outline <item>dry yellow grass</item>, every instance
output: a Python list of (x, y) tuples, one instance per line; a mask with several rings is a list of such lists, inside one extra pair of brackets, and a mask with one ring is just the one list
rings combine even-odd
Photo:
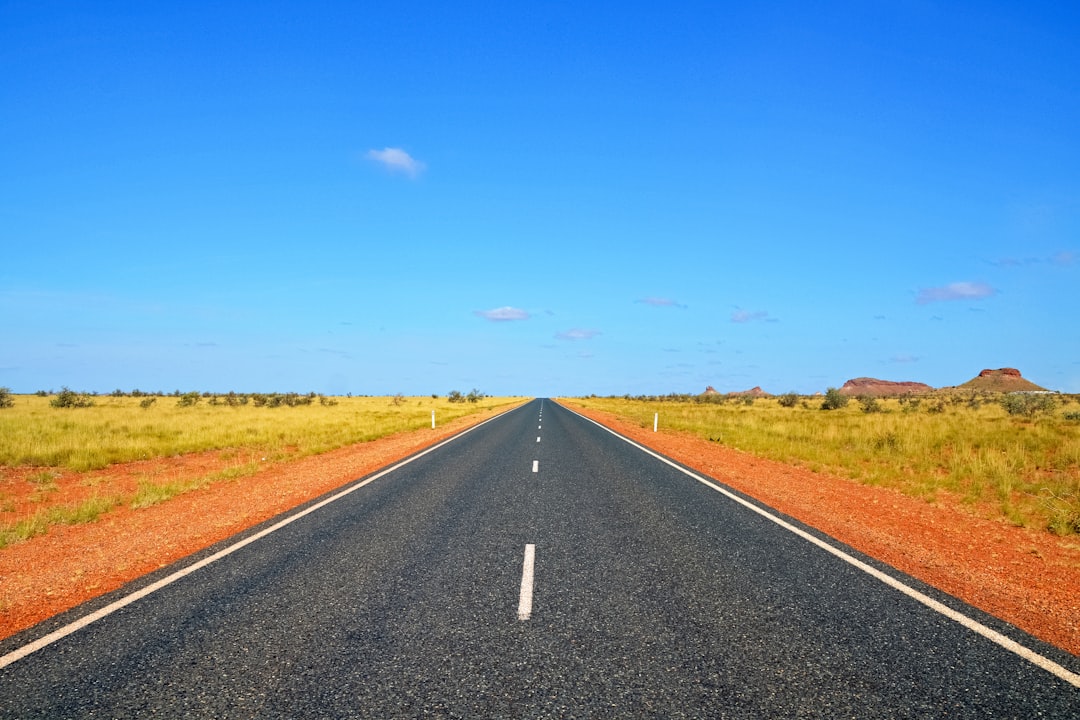
[(312, 454), (430, 425), (433, 409), (438, 423), (478, 411), (517, 402), (520, 398), (484, 398), (476, 402), (449, 403), (445, 397), (362, 397), (326, 399), (327, 405), (316, 399), (308, 405), (268, 407), (251, 403), (230, 405), (204, 397), (192, 406), (182, 406), (176, 396), (159, 397), (143, 408), (144, 398), (98, 396), (90, 408), (51, 408), (49, 397), (14, 396), (14, 405), (0, 410), (0, 466), (44, 466), (82, 471), (100, 468), (114, 463), (209, 450), (233, 448), (255, 450), (271, 455), (288, 450), (291, 455)]
[(946, 492), (970, 503), (996, 506), (1003, 517), (1019, 525), (1043, 527), (1060, 534), (1080, 533), (1080, 422), (1066, 419), (1077, 409), (1075, 398), (1060, 397), (1055, 412), (1031, 419), (1009, 416), (995, 397), (955, 395), (913, 401), (879, 400), (879, 412), (865, 413), (855, 400), (841, 410), (821, 411), (821, 398), (804, 398), (792, 408), (781, 407), (776, 399), (759, 399), (748, 405), (736, 400), (706, 403), (691, 399), (576, 398), (582, 406), (611, 412), (649, 428), (658, 412), (661, 429), (683, 431), (769, 458), (847, 476), (865, 483), (885, 485), (931, 501)]

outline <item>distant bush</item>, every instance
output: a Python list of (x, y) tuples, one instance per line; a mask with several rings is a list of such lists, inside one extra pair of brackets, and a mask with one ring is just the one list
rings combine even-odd
[(465, 397), (461, 392), (456, 390), (451, 390), (448, 394), (447, 398), (449, 403), (458, 403), (465, 402)]
[(177, 407), (191, 407), (196, 405), (201, 399), (200, 393), (192, 391), (181, 395), (177, 403)]
[(471, 403), (475, 403), (484, 398), (485, 394), (474, 388), (466, 397), (466, 400)]
[(145, 397), (140, 401), (139, 406), (144, 409), (147, 409), (153, 405), (156, 401), (156, 397)]
[(1001, 405), (1009, 415), (1031, 418), (1037, 415), (1052, 412), (1056, 406), (1056, 402), (1054, 396), (1048, 394), (1030, 393), (1010, 393), (1001, 398)]
[(862, 412), (869, 414), (874, 413), (882, 412), (883, 410), (882, 406), (876, 398), (872, 396), (860, 396), (858, 399)]
[(795, 407), (800, 397), (794, 392), (788, 392), (778, 397), (777, 403), (782, 407), (790, 408)]
[(829, 387), (827, 390), (821, 406), (821, 410), (831, 410), (845, 408), (849, 401), (849, 397), (845, 396), (836, 388)]
[(53, 400), (50, 401), (50, 405), (55, 408), (79, 408), (92, 407), (94, 403), (90, 396), (84, 393), (77, 393), (66, 387), (62, 387), (62, 389)]
[(7, 387), (0, 387), (0, 408), (9, 408), (14, 406), (14, 401), (10, 389)]
[(259, 407), (276, 407), (285, 406), (292, 407), (304, 405), (310, 405), (314, 402), (316, 395), (312, 393), (305, 395), (289, 392), (291, 393), (273, 393), (269, 394), (255, 393), (251, 395), (251, 401), (254, 406)]
[(1080, 411), (1070, 411), (1063, 414), (1064, 419), (1070, 421), (1080, 421)]

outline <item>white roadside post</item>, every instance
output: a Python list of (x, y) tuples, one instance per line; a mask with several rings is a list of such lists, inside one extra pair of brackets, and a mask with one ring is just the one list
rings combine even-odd
[(435, 429), (436, 425), (435, 424), (435, 410), (432, 410), (431, 415), (431, 425), (432, 429)]
[(658, 413), (654, 413), (654, 433), (657, 432), (658, 424)]

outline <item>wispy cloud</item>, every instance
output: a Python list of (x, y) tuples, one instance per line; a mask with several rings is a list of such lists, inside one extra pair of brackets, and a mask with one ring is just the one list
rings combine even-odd
[(476, 316), (495, 322), (503, 322), (523, 320), (529, 319), (530, 315), (527, 311), (509, 306), (505, 306), (489, 310), (479, 310), (474, 312)]
[(687, 306), (669, 298), (659, 297), (648, 297), (637, 300), (636, 302), (656, 307), (669, 307), (685, 309)]
[(890, 358), (890, 362), (900, 364), (906, 364), (918, 362), (919, 358), (917, 356), (906, 354), (899, 354)]
[(556, 339), (572, 341), (591, 339), (603, 333), (594, 329), (584, 329), (576, 328), (566, 331), (560, 332), (555, 335)]
[(403, 149), (387, 147), (381, 150), (370, 149), (367, 154), (368, 158), (378, 163), (391, 172), (401, 173), (415, 179), (426, 169), (426, 165), (415, 159)]
[(926, 304), (936, 302), (983, 299), (994, 295), (997, 291), (989, 285), (979, 282), (956, 282), (944, 286), (920, 289), (916, 300), (917, 304)]
[(768, 318), (768, 311), (750, 311), (739, 309), (732, 313), (731, 318), (732, 322), (741, 324), (760, 320), (764, 320)]
[(1063, 250), (1049, 256), (1030, 256), (1021, 258), (1013, 257), (1001, 258), (997, 260), (989, 261), (990, 264), (998, 267), (1015, 268), (1021, 268), (1046, 264), (1058, 266), (1070, 266), (1077, 262), (1078, 257), (1076, 252), (1069, 250)]

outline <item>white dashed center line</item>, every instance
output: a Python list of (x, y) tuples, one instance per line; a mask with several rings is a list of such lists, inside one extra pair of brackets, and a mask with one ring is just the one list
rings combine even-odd
[(534, 460), (532, 466), (532, 472), (537, 474), (538, 470), (538, 460)]
[(535, 544), (526, 544), (524, 552), (523, 569), (519, 595), (518, 618), (521, 621), (527, 620), (531, 617), (532, 605), (535, 550)]

